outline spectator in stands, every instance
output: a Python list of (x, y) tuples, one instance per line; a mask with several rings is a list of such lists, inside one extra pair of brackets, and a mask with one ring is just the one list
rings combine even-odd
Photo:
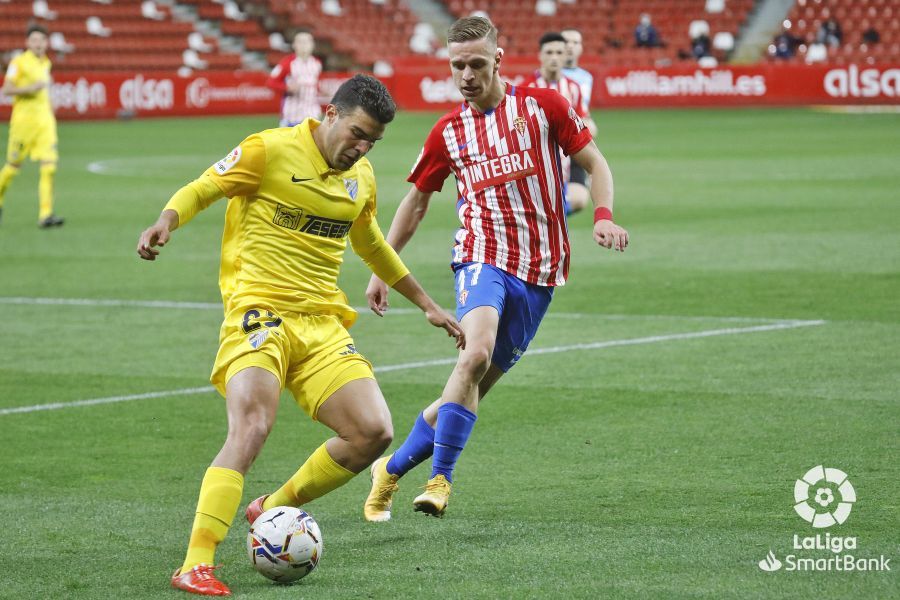
[(711, 56), (711, 41), (707, 33), (700, 33), (691, 40), (691, 53), (694, 58), (698, 60), (704, 57)]
[(12, 97), (12, 102), (6, 163), (0, 171), (0, 212), (2, 208), (5, 193), (13, 179), (18, 173), (23, 162), (27, 159), (40, 162), (38, 191), (39, 205), (38, 225), (41, 229), (62, 226), (65, 220), (53, 214), (53, 188), (58, 159), (57, 142), (57, 125), (50, 98), (50, 90), (52, 83), (51, 62), (47, 56), (49, 33), (43, 26), (33, 25), (26, 30), (26, 50), (11, 60), (0, 93)]
[(784, 59), (789, 59), (795, 56), (798, 48), (803, 42), (801, 39), (793, 35), (790, 31), (790, 25), (788, 24), (782, 28), (782, 30), (773, 40), (771, 51), (775, 58)]
[(641, 47), (659, 47), (663, 45), (657, 30), (652, 24), (651, 16), (647, 13), (641, 14), (639, 23), (635, 29), (634, 34), (636, 46)]
[(872, 26), (869, 26), (862, 34), (862, 42), (869, 44), (876, 44), (880, 42), (880, 35), (876, 29)]
[(841, 27), (835, 18), (831, 17), (821, 24), (816, 36), (816, 42), (822, 43), (829, 47), (836, 48), (840, 47), (842, 43), (843, 35)]
[(322, 67), (321, 62), (312, 55), (315, 45), (315, 41), (310, 31), (300, 30), (294, 36), (292, 46), (294, 53), (284, 58), (272, 71), (266, 83), (268, 87), (283, 94), (280, 127), (291, 127), (298, 124), (308, 117), (319, 119), (321, 115), (321, 106), (318, 99), (318, 82)]

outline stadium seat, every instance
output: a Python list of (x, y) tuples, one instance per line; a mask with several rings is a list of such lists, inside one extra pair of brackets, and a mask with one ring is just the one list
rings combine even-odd
[(104, 26), (100, 18), (96, 16), (91, 16), (86, 19), (85, 25), (87, 32), (98, 37), (109, 37), (112, 32), (110, 28)]

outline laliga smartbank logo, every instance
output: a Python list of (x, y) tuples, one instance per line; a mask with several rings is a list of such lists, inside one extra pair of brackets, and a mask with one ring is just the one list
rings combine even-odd
[[(826, 528), (836, 524), (843, 524), (849, 515), (853, 504), (856, 500), (855, 490), (849, 480), (847, 474), (840, 470), (819, 465), (809, 470), (803, 477), (795, 482), (794, 495), (795, 503), (794, 508), (798, 515), (810, 523), (816, 528)], [(839, 494), (840, 502), (836, 499)]]
[[(782, 562), (771, 548), (765, 558), (757, 563), (764, 572), (774, 572), (783, 569), (788, 572), (801, 571), (836, 571), (841, 572), (890, 571), (890, 558), (881, 555), (876, 558), (861, 558), (844, 552), (858, 549), (858, 539), (854, 536), (839, 536), (828, 533), (811, 536), (793, 535), (791, 547), (792, 551), (807, 551), (803, 554), (787, 554)], [(836, 468), (829, 468), (819, 465), (811, 469), (801, 478), (796, 480), (794, 488), (794, 511), (814, 528), (821, 529), (845, 523), (857, 498), (855, 491), (846, 473)], [(816, 554), (808, 555), (817, 551), (830, 551), (830, 555), (823, 556)]]

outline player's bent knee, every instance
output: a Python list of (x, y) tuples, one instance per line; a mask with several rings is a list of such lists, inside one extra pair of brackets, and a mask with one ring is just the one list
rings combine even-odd
[(365, 427), (360, 430), (358, 438), (360, 442), (361, 449), (365, 454), (376, 458), (382, 454), (390, 445), (393, 440), (393, 428), (389, 419), (374, 421), (367, 423)]
[(487, 371), (491, 363), (491, 350), (483, 346), (481, 347), (474, 347), (461, 354), (458, 363), (459, 369), (468, 375), (480, 380)]

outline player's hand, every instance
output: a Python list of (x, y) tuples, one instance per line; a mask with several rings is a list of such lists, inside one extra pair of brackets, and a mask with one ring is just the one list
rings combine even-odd
[(625, 250), (629, 242), (628, 232), (623, 228), (617, 225), (613, 221), (606, 219), (601, 219), (594, 224), (593, 235), (594, 239), (599, 245), (608, 249), (614, 249), (621, 252)]
[(383, 317), (389, 306), (388, 299), (389, 288), (386, 283), (376, 276), (373, 275), (367, 288), (366, 295), (369, 307), (376, 315)]
[(168, 241), (171, 234), (168, 225), (158, 222), (142, 232), (137, 248), (137, 252), (141, 259), (153, 261), (159, 254), (159, 250), (155, 249), (156, 246), (163, 247)]
[(466, 344), (465, 339), (465, 335), (460, 325), (455, 318), (446, 311), (438, 307), (434, 308), (425, 312), (426, 317), (433, 326), (445, 329), (449, 335), (456, 339), (456, 345), (457, 349), (464, 349)]

